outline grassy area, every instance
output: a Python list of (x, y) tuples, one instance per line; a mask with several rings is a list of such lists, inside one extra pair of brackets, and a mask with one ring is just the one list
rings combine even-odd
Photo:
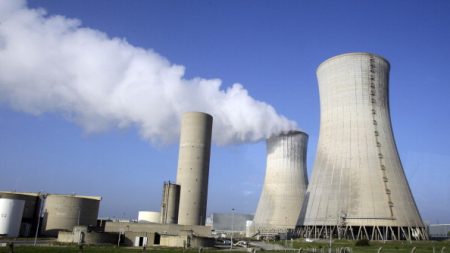
[[(40, 246), (36, 247), (30, 246), (20, 246), (14, 248), (14, 253), (78, 253), (82, 251), (76, 246)], [(85, 246), (82, 252), (85, 253), (128, 253), (128, 252), (132, 253), (143, 252), (143, 248), (129, 248), (109, 246)], [(171, 253), (183, 253), (183, 249), (159, 249), (149, 248), (145, 252)], [(6, 248), (0, 248), (0, 253), (8, 253), (10, 249)], [(191, 249), (193, 250), (186, 250), (185, 253), (198, 253), (198, 250)]]
[[(338, 253), (335, 248), (342, 247), (349, 247), (352, 249), (352, 253), (377, 253), (378, 249), (382, 247), (381, 253), (411, 253), (411, 249), (416, 248), (415, 253), (441, 253), (442, 247), (446, 247), (445, 253), (450, 253), (450, 241), (437, 242), (433, 241), (419, 241), (410, 243), (405, 241), (390, 241), (385, 243), (381, 242), (371, 241), (369, 246), (357, 247), (355, 246), (355, 241), (336, 241), (338, 240), (332, 242), (332, 253)], [(292, 241), (278, 241), (277, 243), (290, 247), (291, 245), (297, 250), (279, 251), (271, 251), (271, 253), (278, 253), (285, 252), (298, 253), (298, 249), (302, 248), (304, 253), (311, 253), (313, 248), (315, 249), (316, 253), (328, 253), (329, 242), (325, 241), (307, 242), (303, 240), (296, 240)], [(14, 248), (14, 253), (80, 253), (78, 246), (54, 246), (48, 246), (44, 247), (40, 246), (36, 247), (30, 246), (19, 246)], [(83, 253), (124, 253), (131, 252), (135, 253), (139, 252), (143, 252), (142, 248), (129, 248), (110, 246), (84, 246)], [(144, 252), (163, 253), (199, 253), (198, 249), (193, 249), (185, 250), (178, 248), (149, 248)], [(217, 253), (221, 250), (209, 249), (204, 249), (201, 253)], [(0, 253), (9, 253), (9, 248), (2, 247), (0, 249)], [(246, 252), (244, 248), (241, 252)]]
[[(379, 241), (370, 241), (368, 246), (355, 246), (356, 241), (336, 240), (332, 242), (332, 248), (344, 247), (348, 247), (352, 248), (352, 253), (377, 253), (379, 248), (382, 247), (381, 253), (410, 253), (413, 248), (416, 247), (415, 253), (439, 253), (444, 246), (446, 249), (445, 253), (450, 253), (450, 241), (443, 241), (439, 242), (435, 241), (413, 241), (412, 243), (405, 241), (389, 241), (385, 242)], [(316, 248), (317, 249), (325, 248), (324, 253), (328, 253), (329, 242), (325, 241), (311, 242), (306, 242), (303, 240), (296, 240), (292, 242), (292, 246), (297, 249), (299, 248), (306, 249)], [(288, 241), (287, 245), (290, 246), (290, 242)], [(335, 248), (332, 253), (336, 253)]]

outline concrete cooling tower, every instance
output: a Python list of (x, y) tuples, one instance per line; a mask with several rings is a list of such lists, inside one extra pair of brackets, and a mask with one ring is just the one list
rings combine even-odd
[(308, 135), (302, 132), (296, 131), (272, 137), (267, 140), (267, 165), (265, 179), (263, 188), (255, 215), (253, 224), (255, 232), (265, 233), (266, 232), (283, 232), (289, 229), (294, 229), (297, 224), (307, 188), (306, 156)]
[(205, 225), (206, 215), (209, 169), (212, 127), (213, 117), (207, 114), (199, 112), (188, 112), (183, 114), (181, 126), (178, 167), (177, 174), (177, 184), (181, 186), (178, 219), (178, 224), (185, 225)]
[(391, 125), (388, 96), (389, 64), (384, 58), (368, 53), (351, 53), (337, 56), (327, 60), (318, 67), (317, 74), (319, 86), (321, 113), (320, 132), (315, 163), (307, 195), (308, 202), (306, 210), (300, 221), (303, 225), (299, 231), (303, 236), (318, 238), (330, 237), (335, 238), (385, 240), (414, 240), (427, 239), (427, 235), (404, 173), (395, 142)]

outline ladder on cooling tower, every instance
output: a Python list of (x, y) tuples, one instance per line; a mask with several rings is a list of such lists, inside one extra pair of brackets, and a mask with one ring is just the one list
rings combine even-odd
[(376, 106), (377, 104), (377, 98), (375, 82), (377, 77), (375, 73), (376, 73), (375, 57), (370, 56), (369, 61), (370, 61), (369, 68), (369, 73), (370, 95), (370, 100), (372, 111), (372, 121), (374, 129), (374, 134), (376, 146), (378, 152), (378, 156), (380, 168), (382, 172), (382, 179), (384, 184), (385, 192), (387, 196), (389, 209), (390, 211), (391, 217), (394, 217), (393, 208), (393, 203), (391, 197), (391, 192), (388, 186), (389, 180), (386, 173), (386, 167), (384, 163), (384, 158), (382, 150), (382, 145), (380, 141), (380, 136), (379, 138), (380, 133), (378, 127), (378, 123), (376, 118), (377, 114)]

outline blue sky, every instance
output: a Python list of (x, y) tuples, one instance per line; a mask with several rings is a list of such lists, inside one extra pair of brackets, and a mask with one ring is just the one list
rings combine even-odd
[[(229, 88), (235, 83), (240, 83), (254, 99), (268, 103), (280, 114), (297, 123), (299, 127), (309, 134), (308, 159), (308, 172), (311, 176), (319, 130), (320, 107), (315, 70), (321, 62), (335, 55), (348, 52), (365, 51), (382, 55), (391, 62), (390, 89), (391, 116), (398, 149), (413, 193), (424, 220), (430, 223), (443, 222), (450, 223), (450, 104), (450, 79), (447, 73), (450, 65), (450, 2), (446, 1), (109, 1), (46, 1), (34, 0), (28, 2), (28, 8), (45, 8), (49, 14), (79, 19), (82, 25), (105, 33), (110, 37), (122, 38), (135, 47), (153, 50), (172, 63), (185, 66), (184, 79), (199, 77), (206, 79), (218, 78), (222, 80), (221, 90)], [(139, 210), (159, 210), (163, 180), (175, 180), (178, 147), (176, 141), (165, 143), (149, 141), (136, 125), (120, 128), (114, 127), (94, 133), (87, 132), (85, 126), (57, 109), (35, 115), (11, 105), (8, 101), (0, 100), (0, 184), (2, 190), (33, 191), (45, 191), (55, 193), (73, 193), (103, 196), (100, 216), (136, 217)], [(214, 146), (211, 159), (208, 212), (226, 212), (234, 208), (239, 212), (251, 213), (255, 210), (264, 178), (265, 162), (265, 143), (260, 141), (243, 144)]]

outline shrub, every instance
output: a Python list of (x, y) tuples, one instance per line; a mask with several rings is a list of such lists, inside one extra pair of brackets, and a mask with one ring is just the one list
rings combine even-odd
[(369, 245), (369, 240), (367, 239), (363, 239), (356, 241), (355, 246), (369, 246), (370, 244)]

